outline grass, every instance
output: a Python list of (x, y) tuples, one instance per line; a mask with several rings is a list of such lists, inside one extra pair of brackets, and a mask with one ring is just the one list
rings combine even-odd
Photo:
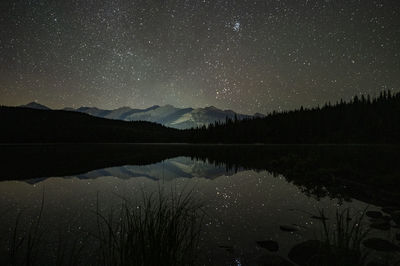
[(322, 239), (326, 247), (323, 251), (327, 252), (326, 258), (329, 258), (329, 265), (347, 266), (365, 265), (369, 254), (369, 253), (362, 249), (362, 241), (368, 236), (370, 229), (363, 225), (363, 220), (365, 216), (366, 209), (358, 216), (352, 215), (349, 209), (347, 208), (343, 210), (336, 210), (335, 222), (332, 228), (328, 222), (325, 215), (324, 210), (319, 210), (319, 217), (323, 218), (318, 220), (322, 223)]
[(118, 212), (112, 211), (106, 216), (101, 213), (97, 206), (97, 222), (99, 246), (99, 263), (105, 265), (193, 265), (196, 259), (197, 249), (201, 229), (202, 211), (202, 206), (194, 200), (192, 193), (172, 193), (167, 195), (161, 190), (156, 194), (143, 194), (141, 202), (133, 204), (124, 198)]
[[(184, 193), (173, 191), (168, 194), (159, 189), (158, 193), (147, 194), (143, 192), (141, 200), (133, 202), (121, 197), (121, 206), (105, 214), (100, 212), (99, 204), (94, 212), (96, 222), (94, 234), (81, 232), (76, 236), (66, 234), (60, 230), (58, 237), (49, 237), (56, 239), (46, 242), (44, 235), (46, 228), (42, 221), (45, 206), (44, 193), (38, 215), (29, 221), (28, 226), (22, 226), (22, 212), (18, 213), (13, 227), (8, 238), (7, 254), (0, 263), (2, 265), (23, 265), (27, 266), (40, 265), (131, 265), (139, 266), (144, 265), (193, 265), (196, 261), (203, 214), (203, 207), (193, 196), (192, 192)], [(42, 253), (47, 247), (51, 247), (53, 253)]]
[(36, 264), (38, 258), (38, 254), (40, 250), (40, 246), (42, 243), (43, 232), (40, 228), (44, 207), (44, 191), (43, 191), (41, 203), (38, 215), (36, 216), (35, 220), (31, 221), (28, 227), (27, 231), (20, 234), (20, 224), (22, 212), (19, 212), (16, 219), (14, 227), (12, 231), (12, 235), (9, 239), (8, 252), (8, 256), (6, 259), (6, 263), (12, 265), (24, 265), (28, 266)]

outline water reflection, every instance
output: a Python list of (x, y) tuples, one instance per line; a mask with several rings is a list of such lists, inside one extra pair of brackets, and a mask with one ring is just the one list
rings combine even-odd
[[(155, 144), (151, 145), (125, 144), (57, 144), (59, 145), (2, 146), (0, 152), (4, 163), (0, 172), (0, 180), (30, 180), (36, 182), (46, 177), (81, 175), (102, 175), (98, 170), (107, 168), (107, 171), (120, 171), (122, 165), (135, 166), (148, 166), (147, 174), (157, 179), (167, 175), (170, 169), (160, 168), (164, 167), (182, 171), (177, 175), (190, 177), (196, 171), (179, 167), (180, 161), (175, 159), (174, 163), (161, 164), (161, 162), (178, 157), (189, 157), (197, 163), (192, 167), (207, 167), (206, 163), (214, 166), (208, 171), (221, 171), (225, 169), (227, 174), (243, 170), (267, 171), (275, 175), (282, 175), (290, 182), (294, 183), (305, 193), (318, 198), (328, 196), (344, 199), (356, 198), (373, 204), (384, 205), (397, 204), (400, 196), (397, 188), (400, 182), (400, 146), (324, 145), (299, 145), (295, 146), (285, 145), (185, 145)], [(122, 177), (131, 175), (131, 170), (126, 169), (127, 173), (117, 173)], [(206, 178), (213, 177), (212, 172), (203, 174)]]
[[(385, 190), (385, 183), (378, 192), (385, 197), (377, 201), (372, 197), (364, 201), (365, 195), (350, 184), (358, 184), (360, 179), (342, 179), (350, 173), (357, 173), (363, 177), (369, 177), (359, 169), (373, 170), (374, 175), (387, 162), (366, 166), (366, 162), (355, 162), (366, 157), (358, 157), (351, 162), (348, 157), (363, 153), (369, 156), (374, 153), (365, 150), (357, 151), (345, 148), (342, 160), (332, 160), (338, 156), (338, 150), (331, 152), (320, 148), (309, 150), (293, 150), (271, 149), (264, 152), (253, 151), (257, 156), (247, 157), (249, 151), (243, 150), (240, 154), (230, 155), (229, 150), (221, 151), (219, 155), (202, 153), (198, 151), (197, 156), (181, 156), (154, 162), (144, 157), (151, 164), (113, 166), (81, 172), (76, 175), (43, 178), (28, 176), (30, 178), (20, 181), (12, 180), (0, 182), (0, 211), (2, 215), (0, 232), (2, 236), (10, 236), (17, 214), (23, 209), (24, 219), (21, 224), (28, 223), (37, 214), (44, 190), (45, 198), (45, 208), (42, 222), (46, 226), (47, 238), (56, 239), (59, 234), (90, 234), (95, 226), (96, 220), (93, 212), (98, 204), (104, 212), (120, 204), (121, 196), (134, 201), (140, 199), (142, 191), (150, 193), (158, 191), (161, 186), (169, 191), (193, 190), (197, 200), (204, 202), (207, 215), (203, 222), (203, 231), (201, 235), (199, 265), (255, 265), (261, 260), (277, 260), (276, 254), (286, 259), (290, 250), (293, 246), (306, 240), (320, 238), (321, 230), (320, 222), (312, 215), (318, 215), (318, 209), (324, 209), (327, 217), (334, 218), (337, 208), (344, 209), (349, 208), (356, 214), (360, 214), (367, 206), (369, 211), (382, 211), (382, 207), (390, 206), (395, 209), (398, 198), (393, 190)], [(394, 222), (390, 220), (388, 229), (376, 228), (372, 229), (372, 235), (392, 240), (398, 231)], [(280, 248), (275, 252), (269, 251), (260, 244), (270, 240), (278, 242)], [(391, 169), (382, 169), (382, 173), (396, 175), (395, 171), (398, 166), (392, 165)], [(335, 174), (335, 180), (329, 179), (326, 184), (320, 180), (324, 177)], [(366, 223), (372, 224), (380, 221), (366, 219)], [(77, 167), (88, 170), (81, 165), (91, 163), (85, 162)], [(366, 181), (361, 190), (370, 185)], [(8, 239), (2, 238), (3, 247)], [(337, 164), (336, 168), (328, 167)], [(160, 154), (168, 152), (160, 150)], [(355, 167), (349, 168), (352, 163)]]
[(91, 171), (87, 173), (75, 176), (80, 179), (91, 179), (104, 176), (111, 176), (126, 179), (134, 177), (145, 177), (154, 180), (164, 180), (162, 181), (172, 180), (178, 178), (187, 178), (202, 177), (212, 179), (224, 175), (231, 175), (235, 172), (222, 166), (216, 166), (206, 162), (192, 159), (188, 157), (178, 157), (158, 163), (140, 166), (129, 165), (107, 168)]
[[(75, 230), (90, 231), (94, 225), (93, 211), (95, 210), (97, 193), (101, 194), (100, 201), (102, 208), (106, 209), (119, 204), (121, 200), (120, 196), (128, 197), (134, 201), (140, 199), (142, 190), (148, 192), (156, 192), (159, 185), (177, 190), (194, 189), (196, 198), (205, 203), (207, 216), (204, 222), (204, 233), (202, 237), (202, 245), (207, 255), (202, 258), (213, 260), (204, 264), (224, 265), (234, 258), (240, 258), (243, 264), (267, 252), (257, 246), (256, 241), (272, 239), (278, 241), (280, 245), (279, 254), (285, 256), (293, 244), (309, 238), (313, 238), (319, 227), (308, 213), (315, 213), (318, 208), (328, 209), (332, 216), (340, 201), (325, 198), (318, 201), (307, 196), (300, 189), (294, 185), (287, 183), (283, 177), (274, 177), (266, 172), (243, 171), (231, 176), (222, 175), (213, 179), (208, 179), (203, 177), (185, 178), (178, 178), (162, 181), (156, 181), (145, 176), (128, 179), (122, 179), (110, 176), (99, 177), (95, 179), (81, 179), (77, 177), (59, 178), (49, 178), (32, 186), (22, 182), (10, 181), (2, 183), (0, 187), (1, 201), (1, 210), (12, 208), (5, 216), (11, 219), (7, 222), (12, 226), (18, 210), (24, 210), (28, 214), (33, 216), (39, 208), (43, 188), (46, 196), (45, 220), (43, 222), (50, 231), (56, 231), (60, 227), (70, 227), (70, 224), (75, 224)], [(350, 207), (356, 210), (362, 210), (367, 204), (357, 201), (344, 203), (342, 207)], [(298, 227), (298, 231), (291, 233), (280, 230), (280, 226), (293, 226)]]

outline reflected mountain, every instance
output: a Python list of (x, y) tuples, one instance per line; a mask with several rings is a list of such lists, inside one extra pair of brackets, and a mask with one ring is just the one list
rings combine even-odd
[[(63, 226), (70, 228), (70, 217), (78, 218), (79, 226), (72, 226), (80, 236), (96, 227), (96, 221), (92, 215), (99, 201), (105, 210), (118, 205), (121, 197), (138, 200), (141, 196), (140, 191), (144, 191), (150, 195), (160, 187), (169, 190), (172, 186), (182, 192), (186, 187), (193, 188), (197, 199), (206, 202), (206, 212), (203, 247), (205, 259), (212, 259), (215, 263), (202, 262), (198, 265), (230, 265), (239, 258), (242, 265), (263, 265), (272, 261), (279, 265), (286, 265), (289, 259), (300, 265), (308, 265), (309, 258), (322, 253), (328, 260), (347, 257), (330, 253), (336, 251), (334, 242), (324, 245), (325, 239), (315, 239), (315, 235), (322, 235), (319, 223), (330, 223), (329, 229), (336, 219), (358, 225), (366, 206), (370, 207), (365, 214), (365, 225), (374, 232), (363, 243), (369, 249), (382, 250), (382, 245), (390, 247), (396, 252), (397, 248), (386, 241), (388, 234), (397, 234), (400, 209), (398, 189), (400, 170), (399, 146), (345, 145), (187, 145), (165, 144), (53, 144), (49, 145), (1, 145), (0, 154), (3, 158), (0, 174), (1, 180), (22, 180), (22, 182), (1, 182), (2, 206), (0, 210), (12, 212), (14, 216), (7, 215), (6, 226), (1, 227), (3, 235), (8, 234), (20, 209), (30, 210), (36, 218), (40, 200), (46, 191), (46, 220), (43, 224), (49, 243), (58, 236), (55, 227)], [(354, 212), (348, 218), (345, 212), (336, 212), (338, 205)], [(334, 265), (357, 265), (350, 256), (350, 264), (337, 263)], [(325, 265), (318, 262), (312, 265)], [(40, 250), (44, 254), (53, 254)]]
[(304, 193), (317, 199), (329, 196), (346, 200), (353, 198), (376, 204), (398, 204), (400, 179), (400, 147), (383, 145), (205, 145), (165, 144), (55, 144), (53, 145), (3, 145), (1, 151), (3, 164), (0, 174), (0, 180), (29, 180), (29, 182), (39, 182), (39, 178), (52, 177), (77, 176), (81, 178), (96, 178), (102, 176), (114, 176), (122, 178), (128, 178), (140, 176), (156, 180), (164, 179), (200, 177), (211, 178), (223, 175), (228, 175), (242, 170), (267, 171), (276, 176), (282, 176), (288, 181), (299, 187)]
[(215, 166), (203, 161), (193, 160), (188, 157), (177, 157), (175, 158), (166, 160), (162, 162), (148, 165), (136, 166), (138, 165), (127, 165), (94, 170), (87, 173), (75, 176), (76, 178), (83, 179), (92, 179), (107, 176), (111, 176), (123, 179), (127, 179), (137, 177), (145, 177), (154, 180), (163, 180), (167, 181), (179, 178), (187, 178), (202, 177), (212, 179), (224, 175), (231, 175), (235, 172), (227, 169), (221, 166)]

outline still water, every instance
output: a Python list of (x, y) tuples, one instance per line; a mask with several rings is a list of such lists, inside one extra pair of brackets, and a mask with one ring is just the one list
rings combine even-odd
[[(388, 213), (382, 212), (382, 208), (396, 209), (399, 198), (395, 190), (388, 189), (398, 168), (394, 164), (388, 171), (386, 162), (370, 165), (370, 154), (376, 154), (377, 148), (366, 147), (270, 148), (249, 148), (231, 147), (224, 151), (209, 147), (207, 151), (184, 147), (133, 147), (129, 150), (144, 155), (121, 161), (115, 150), (108, 151), (113, 157), (108, 161), (95, 156), (79, 155), (79, 162), (71, 163), (70, 157), (54, 159), (54, 152), (60, 148), (46, 148), (46, 154), (36, 148), (29, 148), (13, 147), (7, 149), (21, 149), (12, 156), (24, 154), (26, 160), (31, 160), (30, 167), (42, 168), (47, 161), (55, 172), (43, 172), (39, 169), (24, 169), (23, 159), (19, 159), (22, 164), (9, 164), (3, 172), (12, 173), (12, 166), (22, 178), (8, 178), (3, 173), (0, 185), (0, 203), (2, 247), (3, 257), (7, 252), (18, 220), (21, 235), (35, 219), (43, 206), (41, 225), (45, 229), (40, 252), (47, 264), (52, 258), (51, 251), (61, 238), (66, 239), (68, 235), (81, 235), (77, 243), (72, 241), (65, 246), (81, 245), (86, 247), (91, 245), (90, 235), (96, 223), (96, 209), (106, 212), (119, 207), (122, 197), (132, 202), (139, 202), (144, 193), (156, 193), (161, 190), (167, 193), (182, 193), (191, 192), (194, 198), (203, 204), (204, 215), (197, 259), (199, 265), (285, 265), (277, 257), (288, 260), (288, 253), (295, 245), (310, 239), (322, 239), (322, 224), (318, 217), (322, 209), (328, 218), (328, 226), (334, 226), (336, 212), (349, 209), (354, 218), (361, 216), (365, 210), (381, 212), (384, 217), (391, 217)], [(388, 219), (389, 228), (371, 228), (370, 237), (383, 238), (397, 245), (396, 234), (400, 231), (395, 222)], [(390, 181), (382, 182), (382, 188), (372, 187), (372, 191), (379, 191), (379, 194), (369, 193), (370, 185), (359, 181), (370, 177), (364, 170), (375, 174), (381, 170), (385, 177), (391, 174)], [(398, 253), (370, 250), (373, 258), (389, 265), (398, 260)], [(278, 251), (269, 251), (257, 242), (267, 240), (278, 242)], [(149, 160), (143, 158), (150, 154), (149, 149), (154, 149), (156, 154), (168, 154), (167, 150), (175, 150), (170, 154)], [(394, 160), (389, 148), (380, 147), (377, 157), (387, 156)], [(366, 216), (362, 223), (367, 227), (378, 221)], [(356, 179), (344, 179), (348, 174), (361, 175)], [(324, 181), (323, 177), (331, 175), (335, 178)], [(357, 157), (354, 162), (345, 156)], [(180, 150), (181, 156), (175, 156), (176, 150)], [(92, 161), (107, 162), (93, 165)], [(339, 154), (343, 161), (334, 159)], [(232, 158), (232, 151), (239, 153)], [(277, 264), (266, 264), (274, 260)], [(42, 162), (39, 155), (46, 159)], [(366, 154), (366, 159), (359, 154)], [(59, 161), (65, 162), (63, 167)], [(248, 154), (254, 155), (249, 159)]]

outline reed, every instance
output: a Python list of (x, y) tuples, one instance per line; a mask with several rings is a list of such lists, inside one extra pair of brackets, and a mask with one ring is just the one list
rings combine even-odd
[(18, 213), (15, 222), (11, 237), (9, 238), (8, 245), (8, 255), (5, 259), (7, 265), (24, 265), (29, 266), (37, 264), (38, 255), (42, 242), (43, 234), (43, 230), (40, 230), (40, 224), (42, 219), (44, 208), (45, 199), (44, 196), (44, 191), (43, 191), (40, 208), (38, 214), (29, 224), (26, 231), (20, 228), (20, 226), (22, 215), (22, 211)]
[(346, 265), (350, 266), (365, 265), (369, 254), (366, 250), (362, 248), (362, 241), (368, 236), (370, 229), (363, 224), (363, 222), (365, 215), (366, 209), (358, 216), (351, 214), (350, 209), (347, 208), (343, 210), (336, 210), (336, 213), (333, 226), (331, 225), (326, 217), (323, 209), (319, 211), (319, 217), (323, 218), (318, 220), (321, 222), (322, 228), (322, 234), (321, 238), (325, 244), (324, 252), (329, 253), (324, 257), (329, 258), (329, 265), (346, 266)]
[(160, 190), (158, 193), (148, 194), (143, 193), (141, 202), (132, 202), (126, 199), (122, 199), (122, 203), (118, 211), (111, 211), (105, 216), (100, 212), (98, 206), (96, 211), (98, 232), (97, 237), (99, 241), (99, 264), (105, 265), (193, 265), (196, 259), (197, 250), (201, 228), (201, 223), (203, 215), (202, 209), (202, 205), (195, 200), (192, 193), (171, 193), (167, 195), (164, 191)]

